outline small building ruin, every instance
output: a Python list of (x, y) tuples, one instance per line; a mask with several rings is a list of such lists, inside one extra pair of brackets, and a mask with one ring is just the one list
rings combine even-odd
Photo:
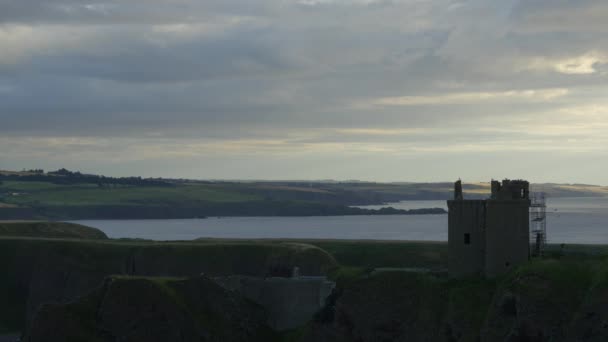
[(513, 267), (529, 260), (530, 256), (529, 237), (530, 224), (529, 219), (530, 196), (529, 191), (529, 182), (522, 180), (491, 181), (491, 198), (483, 200), (470, 200), (464, 199), (461, 180), (455, 182), (454, 199), (448, 201), (449, 212), (448, 217), (448, 269), (450, 277), (457, 277), (469, 275), (484, 275), (488, 277), (493, 277), (504, 273)]

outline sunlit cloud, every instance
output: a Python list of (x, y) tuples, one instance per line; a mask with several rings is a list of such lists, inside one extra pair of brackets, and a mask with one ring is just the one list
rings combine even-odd
[(529, 102), (542, 101), (540, 102), (549, 101), (564, 96), (568, 94), (568, 89), (558, 88), (553, 89), (527, 90), (515, 90), (496, 92), (476, 92), (456, 93), (440, 95), (424, 96), (413, 96), (387, 97), (378, 99), (371, 102), (371, 104), (381, 106), (409, 106), (432, 105), (467, 104), (471, 104), (498, 101), (520, 101)]
[(79, 47), (88, 39), (92, 39), (95, 33), (90, 30), (74, 30), (68, 26), (54, 25), (47, 26), (17, 25), (0, 25), (0, 65), (16, 65), (25, 63), (34, 56), (41, 55), (49, 55), (60, 54), (67, 50)]
[(531, 59), (526, 68), (534, 70), (550, 70), (564, 74), (579, 75), (592, 74), (598, 72), (597, 66), (608, 63), (608, 56), (597, 52), (593, 52), (571, 58), (549, 59), (543, 57)]
[(339, 134), (354, 135), (384, 136), (402, 135), (409, 134), (416, 134), (425, 133), (425, 130), (421, 128), (401, 129), (381, 128), (345, 128), (335, 130), (335, 133)]

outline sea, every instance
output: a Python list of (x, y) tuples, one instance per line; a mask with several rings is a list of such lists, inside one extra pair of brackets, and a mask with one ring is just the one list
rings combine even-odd
[[(199, 238), (246, 239), (338, 239), (363, 240), (447, 241), (447, 215), (375, 215), (373, 216), (325, 216), (303, 217), (211, 217), (203, 219), (137, 220), (83, 220), (74, 222), (97, 228), (103, 231), (111, 238), (136, 238), (162, 241), (183, 240), (191, 240)], [(547, 238), (549, 243), (604, 244), (608, 244), (608, 197), (583, 197), (579, 198), (547, 198)], [(375, 209), (389, 206), (400, 209), (439, 208), (447, 209), (446, 201), (403, 201), (382, 205), (361, 207)]]

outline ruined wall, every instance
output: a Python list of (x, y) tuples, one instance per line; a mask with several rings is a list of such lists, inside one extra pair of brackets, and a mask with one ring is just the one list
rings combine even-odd
[(485, 246), (485, 239), (486, 201), (482, 200), (452, 200), (448, 202), (449, 211), (448, 216), (448, 250), (449, 258), (448, 263), (450, 276), (454, 277), (475, 274), (482, 274), (485, 267)]
[(488, 200), (486, 205), (487, 215), (486, 229), (485, 233), (486, 237), (486, 252), (485, 261), (486, 275), (489, 277), (497, 276), (520, 264), (529, 260), (529, 208), (530, 204), (529, 200), (521, 199), (519, 200)]
[(501, 183), (497, 181), (491, 181), (491, 199), (497, 200), (520, 199), (529, 199), (529, 182), (522, 180), (512, 180), (506, 179)]

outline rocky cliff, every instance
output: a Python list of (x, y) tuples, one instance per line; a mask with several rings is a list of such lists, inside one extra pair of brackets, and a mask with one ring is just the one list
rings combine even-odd
[(457, 342), (464, 341), (479, 342), (608, 341), (608, 262), (600, 258), (575, 258), (535, 260), (504, 277), (495, 280), (469, 279), (452, 280), (427, 274), (400, 272), (380, 273), (342, 283), (338, 294), (330, 304), (325, 315), (318, 316), (316, 321), (302, 333), (301, 341), (434, 341)]
[(298, 265), (304, 275), (323, 275), (336, 264), (331, 256), (319, 248), (304, 244), (245, 242), (158, 243), (140, 242), (55, 240), (45, 239), (0, 238), (0, 267), (6, 276), (0, 277), (0, 331), (21, 331), (42, 303), (66, 303), (86, 294), (100, 285), (105, 277), (116, 274), (123, 275), (181, 277), (197, 276), (203, 273), (210, 276), (217, 276), (237, 274), (256, 276), (265, 276), (275, 269), (290, 269)]
[(264, 310), (255, 304), (232, 292), (225, 290), (208, 278), (200, 277), (184, 280), (153, 278), (111, 277), (106, 279), (102, 286), (88, 295), (68, 304), (48, 304), (41, 307), (31, 324), (27, 334), (23, 340), (28, 342), (95, 341), (145, 341), (149, 342), (174, 341), (190, 342), (211, 341), (272, 341), (277, 339), (276, 334), (265, 324), (266, 318)]

